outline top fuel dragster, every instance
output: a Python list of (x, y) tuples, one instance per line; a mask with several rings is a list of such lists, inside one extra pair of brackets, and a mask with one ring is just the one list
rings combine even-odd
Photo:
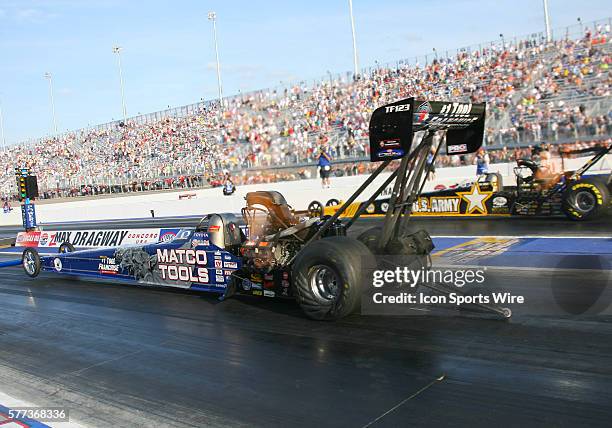
[[(540, 175), (541, 167), (538, 162), (530, 159), (518, 159), (514, 170), (516, 185), (504, 185), (501, 173), (490, 173), (482, 175), (472, 182), (470, 181), (446, 188), (421, 193), (413, 203), (411, 216), (456, 216), (461, 217), (486, 216), (564, 216), (575, 221), (587, 221), (609, 214), (612, 201), (610, 197), (612, 190), (612, 171), (605, 174), (588, 174), (592, 167), (612, 151), (612, 144), (561, 154), (592, 154), (591, 158), (577, 170), (544, 176)], [(308, 208), (311, 215), (331, 215), (340, 207), (340, 201), (333, 199), (327, 202), (325, 208), (320, 201), (312, 201)], [(365, 215), (385, 215), (389, 207), (389, 197), (374, 200), (365, 207)], [(343, 216), (349, 216), (363, 205), (363, 202), (354, 202), (345, 212)]]
[[(211, 214), (204, 217), (196, 230), (183, 230), (170, 242), (75, 252), (70, 244), (62, 245), (58, 255), (42, 256), (33, 248), (26, 249), (22, 256), (23, 267), (27, 275), (35, 278), (42, 271), (60, 274), (119, 280), (142, 285), (173, 287), (214, 292), (226, 298), (235, 293), (272, 297), (294, 297), (308, 317), (321, 320), (333, 320), (343, 317), (356, 310), (360, 304), (362, 290), (368, 279), (364, 266), (377, 255), (405, 256), (406, 263), (419, 268), (429, 268), (433, 242), (425, 230), (411, 231), (409, 225), (411, 210), (421, 191), (427, 174), (426, 159), (431, 150), (434, 131), (446, 131), (447, 152), (459, 155), (476, 151), (482, 145), (485, 116), (485, 104), (425, 101), (409, 98), (380, 107), (373, 112), (370, 123), (371, 161), (381, 163), (355, 193), (332, 216), (314, 217), (292, 210), (280, 193), (263, 191), (248, 193), (241, 218), (231, 214)], [(383, 226), (364, 231), (357, 239), (347, 237), (347, 232), (374, 199), (393, 182), (393, 190)], [(357, 209), (346, 222), (338, 219), (389, 164), (394, 159), (400, 160), (400, 165), (371, 197), (369, 202)], [(510, 310), (490, 305), (480, 305), (505, 317), (510, 317)]]

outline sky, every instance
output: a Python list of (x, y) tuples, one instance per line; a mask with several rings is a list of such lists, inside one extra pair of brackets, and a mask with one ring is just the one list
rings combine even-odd
[[(216, 98), (217, 84), (212, 23), (207, 20), (207, 11), (216, 10), (219, 49), (224, 95), (231, 95), (278, 85), (282, 82), (319, 79), (330, 73), (348, 72), (354, 67), (348, 0), (267, 0), (200, 1), (36, 0), (0, 0), (0, 98), (6, 143), (12, 144), (49, 135), (53, 128), (48, 81), (43, 77), (47, 71), (52, 74), (56, 116), (59, 133), (104, 123), (122, 118), (121, 97), (117, 57), (112, 51), (114, 44), (123, 47), (121, 56), (128, 117)], [(365, 67), (417, 56), (458, 48), (499, 39), (500, 32), (507, 39), (544, 30), (542, 0), (352, 0), (360, 66)], [(555, 29), (577, 24), (578, 16), (584, 23), (612, 17), (612, 2), (608, 0), (549, 0), (551, 27)]]

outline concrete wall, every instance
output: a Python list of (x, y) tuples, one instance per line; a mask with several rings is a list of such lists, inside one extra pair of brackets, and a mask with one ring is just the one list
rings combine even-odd
[[(276, 190), (282, 193), (295, 209), (306, 209), (309, 203), (314, 200), (324, 203), (331, 198), (347, 199), (368, 176), (332, 178), (332, 188), (322, 190), (319, 179), (244, 186), (239, 187), (233, 196), (223, 196), (220, 188), (180, 192), (163, 192), (151, 194), (109, 198), (94, 200), (82, 200), (76, 199), (72, 202), (52, 203), (37, 206), (38, 223), (110, 219), (141, 218), (150, 217), (150, 210), (154, 210), (156, 217), (199, 215), (214, 212), (239, 212), (243, 206), (246, 193), (256, 190)], [(475, 178), (475, 166), (439, 168), (435, 180), (427, 183), (425, 190), (431, 190), (437, 184), (451, 185), (460, 181)], [(11, 214), (0, 214), (0, 225), (21, 225), (21, 212), (16, 206)], [(513, 164), (494, 164), (490, 169), (501, 173), (504, 177), (504, 183), (513, 184)], [(573, 159), (565, 166), (569, 169), (581, 165), (585, 160)], [(179, 200), (179, 195), (185, 193), (196, 193), (196, 198)], [(388, 173), (378, 177), (375, 183), (383, 183)], [(357, 200), (365, 200), (370, 195), (366, 192)], [(370, 190), (376, 190), (373, 185)]]

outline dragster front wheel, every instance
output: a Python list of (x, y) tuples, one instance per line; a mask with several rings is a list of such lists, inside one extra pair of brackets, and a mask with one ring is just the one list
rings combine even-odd
[(63, 243), (59, 246), (58, 253), (62, 254), (67, 253), (71, 253), (75, 251), (75, 247), (70, 243), (68, 242), (64, 242), (66, 243)]
[(28, 248), (23, 251), (22, 256), (22, 263), (24, 271), (29, 277), (34, 278), (40, 274), (41, 270), (41, 259), (39, 254), (34, 248)]
[(308, 208), (308, 212), (310, 217), (320, 217), (323, 215), (324, 211), (322, 203), (318, 201), (313, 201), (309, 204)]
[(292, 274), (294, 290), (297, 300), (305, 314), (312, 319), (321, 320), (336, 320), (346, 316), (358, 309), (361, 301), (362, 284), (365, 280), (364, 266), (373, 259), (373, 255), (363, 243), (347, 237), (330, 237), (313, 242), (302, 249), (298, 255), (292, 267)]

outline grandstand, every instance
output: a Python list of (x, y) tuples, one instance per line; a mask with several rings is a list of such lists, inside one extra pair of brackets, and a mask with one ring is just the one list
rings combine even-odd
[[(219, 172), (230, 169), (239, 181), (298, 179), (308, 176), (307, 165), (314, 163), (315, 149), (325, 140), (335, 158), (350, 163), (338, 166), (343, 173), (364, 172), (368, 169), (356, 163), (368, 156), (367, 129), (369, 115), (377, 106), (405, 97), (413, 96), (431, 99), (448, 99), (488, 103), (488, 114), (485, 141), (494, 161), (503, 161), (541, 141), (562, 144), (578, 144), (609, 139), (612, 134), (612, 118), (610, 110), (612, 76), (609, 68), (612, 62), (610, 19), (586, 26), (581, 34), (572, 34), (569, 30), (557, 32), (560, 37), (549, 43), (539, 34), (466, 48), (439, 57), (398, 61), (394, 64), (366, 69), (357, 79), (349, 73), (308, 83), (300, 82), (285, 87), (258, 91), (224, 99), (223, 110), (214, 102), (201, 103), (129, 119), (127, 123), (115, 122), (13, 146), (2, 154), (1, 190), (6, 196), (13, 192), (13, 167), (26, 164), (35, 171), (46, 197), (75, 196), (84, 194), (151, 190), (175, 187), (199, 187), (211, 184)], [(449, 166), (451, 159), (441, 155), (438, 163)]]

